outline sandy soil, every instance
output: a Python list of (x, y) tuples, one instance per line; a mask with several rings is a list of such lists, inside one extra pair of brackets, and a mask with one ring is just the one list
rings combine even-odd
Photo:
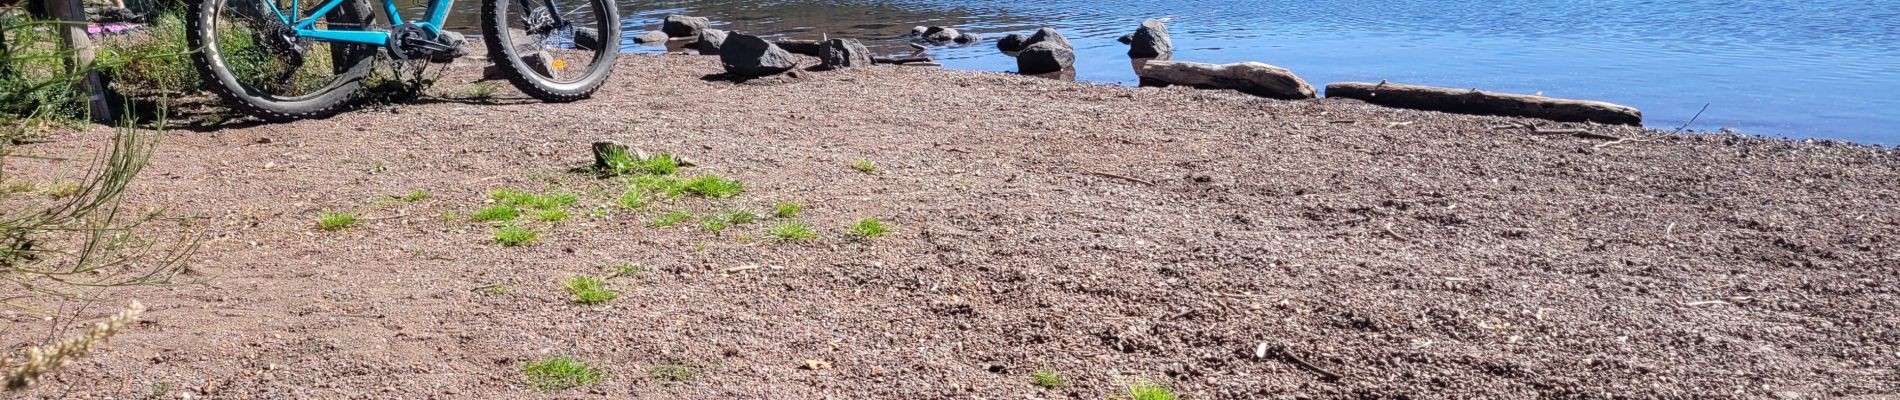
[[(1430, 398), (1890, 398), (1900, 391), (1900, 155), (1887, 148), (1719, 135), (1680, 135), (1623, 127), (1550, 124), (1636, 140), (1603, 147), (1604, 139), (1493, 128), (1522, 120), (1394, 110), (1343, 101), (1273, 101), (1224, 92), (1096, 86), (1009, 75), (882, 67), (742, 83), (702, 79), (719, 71), (713, 57), (626, 56), (615, 79), (595, 100), (547, 105), (505, 97), (490, 105), (441, 99), (313, 121), (170, 134), (130, 201), (198, 217), (208, 232), (192, 274), (206, 285), (110, 293), (150, 305), (145, 322), (25, 396), (138, 399), (162, 385), (171, 397), (253, 399), (436, 398), (1106, 398), (1141, 380), (1168, 384), (1188, 399), (1391, 397)], [(690, 155), (702, 164), (682, 174), (723, 173), (750, 185), (745, 194), (726, 200), (684, 199), (595, 218), (582, 211), (611, 203), (619, 184), (565, 171), (589, 163), (588, 144), (601, 139)], [(479, 209), (490, 191), (501, 188), (583, 192), (575, 218), (561, 224), (525, 223), (542, 231), (541, 243), (514, 249), (489, 244), (489, 225), (440, 217)], [(801, 201), (820, 238), (798, 244), (761, 240), (770, 220), (715, 233), (693, 226), (655, 229), (647, 222), (667, 210), (767, 209), (778, 201)], [(519, 372), (523, 362), (569, 354), (608, 372), (597, 386), (558, 392), (533, 391)], [(620, 263), (638, 263), (643, 272), (611, 281), (621, 297), (602, 306), (573, 305), (558, 282)], [(843, 226), (869, 216), (892, 222), (893, 234), (872, 241), (847, 237)], [(33, 146), (35, 154), (72, 154), (106, 130), (98, 129)], [(313, 228), (323, 211), (356, 211), (371, 221), (334, 233)], [(702, 366), (694, 380), (666, 384), (648, 375), (650, 367), (668, 362)], [(1027, 376), (1041, 367), (1058, 371), (1070, 384), (1055, 390), (1032, 387)], [(466, 92), (474, 70), (463, 68), (439, 92)], [(434, 196), (409, 205), (387, 200), (417, 188)], [(29, 340), (45, 332), (11, 329), (4, 340)], [(847, 166), (859, 159), (877, 162), (877, 175)], [(475, 290), (498, 283), (517, 289), (499, 296)], [(37, 324), (31, 315), (8, 313), (7, 324)], [(804, 370), (807, 359), (828, 361), (833, 369)]]

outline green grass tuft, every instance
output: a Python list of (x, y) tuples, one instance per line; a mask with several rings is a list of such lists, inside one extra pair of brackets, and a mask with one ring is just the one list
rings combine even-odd
[(493, 231), (493, 241), (498, 244), (504, 247), (514, 247), (526, 245), (538, 241), (538, 233), (534, 231), (513, 225), (505, 225), (498, 228)]
[(638, 191), (646, 193), (661, 194), (667, 197), (677, 197), (685, 192), (685, 182), (679, 178), (670, 176), (658, 176), (646, 175), (637, 177), (633, 179), (630, 191)]
[(725, 198), (734, 196), (746, 190), (744, 184), (738, 181), (717, 175), (702, 175), (685, 181), (683, 185), (684, 192), (708, 198)]
[(702, 221), (702, 225), (706, 230), (717, 232), (722, 231), (728, 227), (734, 225), (741, 225), (751, 223), (757, 219), (757, 215), (745, 210), (733, 210), (727, 212), (715, 215), (707, 218)]
[(617, 298), (617, 293), (606, 288), (605, 280), (591, 275), (580, 275), (565, 281), (564, 287), (573, 297), (574, 302), (582, 304), (594, 304), (606, 302)]
[(663, 363), (654, 365), (649, 369), (649, 376), (655, 380), (664, 383), (685, 382), (693, 380), (701, 371), (700, 367), (688, 364), (680, 363)]
[(628, 209), (639, 209), (644, 207), (649, 204), (647, 192), (636, 189), (627, 189), (616, 202), (618, 206)]
[(425, 190), (417, 189), (397, 198), (404, 203), (412, 203), (427, 199), (431, 197), (431, 194)]
[(1034, 385), (1048, 389), (1055, 389), (1060, 388), (1066, 384), (1065, 379), (1053, 370), (1046, 368), (1036, 370), (1030, 377), (1030, 382)]
[(782, 241), (797, 241), (815, 238), (816, 234), (811, 229), (809, 225), (805, 223), (797, 221), (784, 221), (769, 228), (768, 233), (772, 238)]
[(542, 210), (559, 209), (573, 204), (579, 201), (579, 196), (572, 193), (559, 193), (539, 195), (511, 189), (501, 189), (491, 193), (490, 197), (504, 205), (516, 207), (529, 207)]
[(610, 279), (622, 277), (629, 277), (638, 273), (642, 269), (638, 264), (619, 264), (611, 267), (613, 274), (608, 277)]
[(570, 214), (564, 210), (542, 210), (537, 213), (536, 218), (538, 220), (546, 222), (561, 222), (569, 218)]
[(872, 161), (866, 160), (857, 160), (850, 165), (855, 169), (867, 174), (876, 174), (878, 171), (878, 167)]
[(1131, 386), (1128, 390), (1128, 395), (1131, 400), (1173, 400), (1177, 399), (1177, 395), (1169, 387), (1151, 382), (1144, 381)]
[(529, 384), (537, 389), (545, 391), (551, 391), (568, 389), (595, 384), (600, 380), (602, 373), (597, 369), (567, 356), (557, 356), (552, 358), (526, 364), (522, 370)]
[(623, 149), (617, 149), (603, 156), (606, 163), (606, 171), (600, 171), (609, 175), (618, 176), (639, 174), (658, 175), (669, 175), (675, 173), (679, 167), (678, 158), (668, 153), (660, 153), (644, 159), (638, 159)]
[(851, 225), (849, 229), (850, 234), (866, 239), (884, 236), (888, 233), (888, 229), (882, 221), (874, 218), (867, 218)]
[(695, 219), (691, 213), (684, 211), (676, 210), (667, 213), (655, 219), (652, 223), (653, 226), (662, 228), (671, 227)]
[(789, 218), (796, 217), (803, 209), (803, 205), (796, 202), (780, 202), (775, 207), (774, 215), (779, 218)]
[(520, 210), (511, 205), (503, 204), (499, 204), (482, 209), (468, 216), (471, 221), (480, 222), (497, 222), (510, 221), (518, 218), (520, 214)]
[(348, 213), (324, 213), (320, 215), (317, 225), (319, 229), (333, 231), (348, 228), (355, 225), (358, 221), (355, 215)]

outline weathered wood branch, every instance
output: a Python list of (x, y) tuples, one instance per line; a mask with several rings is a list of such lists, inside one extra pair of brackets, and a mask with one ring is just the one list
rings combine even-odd
[(1279, 99), (1310, 99), (1316, 95), (1315, 89), (1288, 69), (1257, 62), (1246, 62), (1230, 64), (1214, 64), (1193, 62), (1153, 60), (1140, 64), (1138, 74), (1144, 86), (1184, 85), (1202, 88), (1231, 89), (1254, 95)]
[(1592, 122), (1608, 124), (1640, 125), (1642, 118), (1640, 111), (1632, 107), (1598, 101), (1554, 98), (1532, 95), (1481, 92), (1476, 90), (1388, 83), (1340, 82), (1326, 85), (1326, 97), (1351, 98), (1385, 106), (1468, 114), (1526, 117), (1568, 122)]

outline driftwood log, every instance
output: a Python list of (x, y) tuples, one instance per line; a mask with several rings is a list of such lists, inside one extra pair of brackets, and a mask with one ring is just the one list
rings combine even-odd
[(901, 57), (897, 58), (877, 57), (872, 57), (875, 64), (895, 64), (897, 65), (910, 64), (935, 63), (933, 58), (920, 56), (918, 57)]
[(1641, 125), (1642, 113), (1636, 108), (1599, 101), (1553, 98), (1533, 95), (1482, 92), (1476, 90), (1386, 83), (1340, 82), (1326, 85), (1326, 97), (1351, 98), (1385, 106), (1468, 114), (1525, 117), (1567, 122), (1590, 122), (1626, 125)]
[(809, 40), (782, 39), (772, 42), (780, 48), (792, 53), (814, 57), (822, 57), (823, 50), (826, 44), (821, 41)]
[(1258, 96), (1280, 99), (1310, 99), (1315, 97), (1316, 89), (1287, 69), (1258, 62), (1248, 62), (1229, 64), (1215, 64), (1179, 61), (1164, 61), (1156, 60), (1141, 63), (1138, 72), (1142, 86), (1161, 86), (1180, 85), (1216, 89), (1231, 89)]

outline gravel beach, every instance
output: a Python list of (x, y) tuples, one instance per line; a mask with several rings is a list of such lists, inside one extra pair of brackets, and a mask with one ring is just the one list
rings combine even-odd
[[(1882, 147), (1396, 110), (1343, 100), (1276, 101), (1231, 92), (1094, 85), (1002, 74), (884, 66), (727, 82), (715, 57), (627, 55), (610, 83), (592, 100), (557, 105), (524, 100), (504, 83), (494, 100), (470, 100), (480, 67), (457, 67), (422, 101), (297, 123), (169, 132), (127, 200), (136, 209), (163, 207), (205, 233), (189, 277), (204, 285), (114, 290), (102, 304), (140, 300), (151, 309), (110, 344), (22, 395), (31, 398), (143, 398), (163, 386), (163, 397), (236, 399), (451, 398), (1116, 399), (1139, 381), (1167, 385), (1187, 399), (1346, 398), (1890, 398), (1900, 393), (1900, 152)], [(717, 173), (744, 182), (747, 191), (726, 200), (683, 197), (628, 211), (614, 205), (622, 183), (570, 171), (590, 164), (595, 141), (612, 141), (694, 159), (683, 175)], [(579, 194), (571, 219), (518, 223), (540, 233), (535, 244), (507, 248), (490, 243), (491, 224), (466, 220), (500, 188)], [(523, 364), (563, 354), (600, 368), (599, 383), (564, 391), (537, 391), (522, 377)], [(619, 298), (595, 306), (571, 303), (561, 281), (629, 262), (641, 271), (607, 282)], [(694, 222), (660, 229), (651, 221), (675, 210), (704, 215), (743, 207), (762, 219), (713, 232)], [(85, 155), (109, 129), (100, 127), (20, 148), (29, 155)], [(46, 333), (39, 316), (6, 311), (0, 340), (37, 343)], [(808, 222), (818, 237), (796, 242), (770, 240), (766, 229), (789, 220)], [(49, 179), (65, 170), (45, 160), (9, 163), (22, 179)], [(868, 240), (846, 235), (846, 226), (867, 217), (886, 221), (891, 234)], [(364, 218), (355, 228), (317, 230), (319, 214), (345, 211)], [(1031, 385), (1030, 374), (1046, 368), (1067, 381), (1055, 390)], [(698, 370), (690, 380), (666, 381), (653, 367), (677, 365)], [(770, 215), (780, 201), (805, 205), (795, 218)], [(92, 320), (117, 311), (99, 304), (82, 312)], [(391, 199), (417, 189), (431, 196), (411, 203)], [(858, 160), (876, 164), (875, 174), (852, 168)]]

